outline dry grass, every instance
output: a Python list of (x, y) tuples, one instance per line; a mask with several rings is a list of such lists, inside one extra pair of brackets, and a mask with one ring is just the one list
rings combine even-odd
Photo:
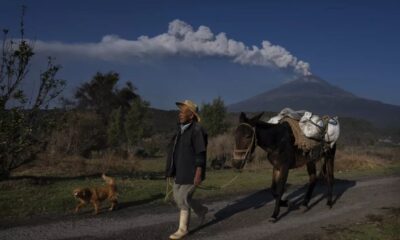
[(209, 139), (207, 153), (208, 158), (211, 159), (215, 159), (224, 156), (228, 159), (230, 159), (233, 151), (234, 143), (234, 139), (231, 133), (224, 133), (226, 134), (219, 135), (215, 137)]
[[(337, 150), (335, 162), (335, 171), (348, 171), (356, 169), (360, 170), (364, 170), (380, 168), (397, 161), (400, 161), (399, 157), (400, 155), (400, 148), (398, 147), (372, 146), (368, 147), (342, 147)], [(227, 134), (220, 135), (210, 139), (208, 149), (208, 159), (215, 159), (222, 156), (225, 156), (227, 160), (227, 165), (229, 165), (229, 159), (231, 159), (234, 143), (234, 139), (231, 133), (225, 133)], [(271, 168), (271, 166), (267, 160), (267, 153), (257, 146), (253, 155), (253, 161), (246, 166), (248, 169)]]
[(349, 147), (347, 148), (338, 150), (336, 155), (335, 164), (335, 171), (347, 171), (355, 169), (374, 169), (379, 168), (397, 161), (399, 161), (400, 148), (384, 147), (371, 147), (367, 148), (355, 147)]
[[(137, 171), (148, 172), (160, 172), (164, 170), (165, 161), (164, 157), (151, 159), (138, 159), (131, 156), (125, 159), (118, 155), (110, 152), (106, 152), (101, 155), (91, 159), (87, 159), (77, 156), (57, 156), (54, 154), (43, 154), (35, 161), (22, 167), (13, 173), (14, 176), (69, 176), (67, 177), (94, 175), (104, 172), (115, 174), (131, 174)], [(367, 170), (381, 168), (393, 163), (400, 161), (400, 148), (386, 147), (370, 147), (366, 149), (359, 147), (349, 147), (347, 148), (338, 149), (335, 161), (335, 171)], [(233, 141), (230, 135), (225, 134), (210, 139), (210, 143), (208, 149), (208, 159), (212, 159), (220, 156), (226, 156), (227, 161), (226, 164), (229, 165), (229, 161), (233, 148)], [(247, 164), (246, 168), (250, 170), (261, 169), (270, 169), (271, 165), (267, 159), (267, 155), (265, 151), (257, 147), (255, 151), (253, 161)]]
[[(2, 218), (23, 217), (33, 215), (39, 215), (51, 213), (66, 214), (70, 212), (76, 204), (71, 195), (72, 189), (79, 186), (95, 186), (104, 184), (99, 173), (104, 171), (117, 178), (122, 204), (136, 205), (154, 201), (161, 204), (165, 190), (165, 182), (162, 177), (165, 166), (165, 158), (141, 159), (124, 159), (113, 154), (109, 153), (93, 159), (86, 159), (79, 157), (71, 157), (57, 158), (44, 155), (35, 162), (18, 170), (14, 175), (25, 176), (40, 176), (45, 178), (37, 178), (16, 179), (0, 182), (0, 209), (4, 210), (0, 213), (0, 222)], [(386, 176), (392, 174), (400, 174), (399, 148), (372, 147), (366, 150), (362, 148), (348, 148), (338, 150), (335, 177), (349, 179), (364, 176)], [(202, 190), (197, 192), (198, 196), (203, 198), (222, 196), (257, 190), (269, 187), (271, 179), (271, 167), (262, 149), (257, 149), (254, 160), (246, 166), (238, 179), (228, 187), (218, 191), (210, 191)], [(205, 187), (217, 188), (224, 185), (239, 174), (231, 169), (224, 169), (217, 171), (208, 171)], [(304, 184), (309, 180), (305, 167), (290, 171), (288, 182), (292, 184)], [(227, 143), (222, 136), (219, 140), (222, 145)], [(143, 178), (142, 174), (149, 174), (150, 177)], [(80, 176), (99, 175), (92, 177), (82, 177)]]
[(137, 159), (131, 156), (125, 159), (117, 154), (110, 152), (106, 152), (97, 158), (88, 159), (78, 156), (57, 156), (54, 154), (43, 154), (39, 156), (37, 160), (18, 169), (13, 174), (13, 176), (45, 176), (68, 177), (73, 177), (95, 175), (102, 173), (115, 174), (115, 173), (124, 174), (129, 174), (137, 171), (139, 164)]
[(396, 240), (400, 239), (400, 213), (399, 208), (386, 208), (384, 212), (380, 215), (367, 215), (365, 220), (361, 222), (353, 223), (342, 226), (330, 225), (326, 227), (323, 227), (324, 231), (319, 234), (311, 234), (307, 235), (302, 238), (304, 240), (351, 240), (355, 239), (384, 240)]

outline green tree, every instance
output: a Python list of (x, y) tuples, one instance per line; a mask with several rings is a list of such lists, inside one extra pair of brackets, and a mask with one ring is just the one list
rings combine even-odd
[(45, 111), (53, 100), (58, 97), (63, 90), (66, 84), (64, 80), (57, 79), (56, 75), (60, 69), (60, 65), (54, 65), (51, 58), (48, 59), (48, 65), (46, 69), (40, 76), (40, 83), (35, 96), (28, 96), (22, 87), (31, 79), (27, 79), (27, 75), (34, 52), (32, 44), (24, 38), (24, 24), (25, 8), (23, 5), (22, 10), (20, 26), (20, 38), (17, 40), (10, 39), (8, 35), (9, 31), (4, 28), (1, 52), (0, 79), (0, 178), (7, 178), (14, 169), (33, 160), (38, 153), (44, 150), (46, 143), (46, 137), (50, 129), (56, 124), (51, 114)]
[(124, 127), (125, 125), (125, 130), (127, 141), (130, 146), (137, 146), (141, 141), (145, 137), (150, 136), (151, 129), (148, 123), (148, 111), (149, 103), (138, 98), (133, 100), (130, 108), (126, 116), (125, 122)]
[(223, 133), (227, 130), (229, 126), (226, 120), (227, 112), (224, 102), (221, 98), (222, 97), (219, 97), (215, 99), (210, 103), (203, 104), (201, 108), (202, 124), (205, 128), (210, 136), (215, 136)]
[(105, 74), (100, 73), (96, 73), (94, 77), (89, 82), (82, 84), (82, 86), (78, 88), (77, 92), (75, 93), (75, 97), (77, 101), (77, 107), (81, 109), (92, 110), (99, 114), (105, 122), (108, 122), (111, 112), (116, 109), (120, 107), (122, 108), (122, 112), (126, 112), (130, 107), (131, 101), (139, 97), (135, 92), (136, 88), (132, 84), (131, 82), (127, 82), (125, 86), (121, 89), (117, 89), (117, 84), (120, 78), (118, 73), (112, 71)]
[(121, 145), (121, 144), (125, 142), (125, 133), (123, 124), (124, 118), (123, 120), (122, 109), (120, 106), (119, 108), (113, 111), (112, 110), (111, 116), (109, 121), (108, 132), (107, 130), (108, 145), (112, 147), (117, 147)]

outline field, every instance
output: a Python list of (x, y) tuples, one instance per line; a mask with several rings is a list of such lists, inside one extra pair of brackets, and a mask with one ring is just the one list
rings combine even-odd
[[(77, 201), (72, 197), (72, 190), (77, 187), (84, 186), (94, 186), (104, 184), (100, 177), (101, 173), (105, 171), (110, 175), (116, 177), (120, 194), (120, 206), (125, 207), (147, 203), (158, 204), (165, 204), (164, 199), (167, 185), (163, 175), (165, 164), (164, 157), (145, 159), (123, 159), (110, 157), (95, 159), (71, 158), (55, 159), (48, 156), (40, 159), (30, 165), (20, 169), (14, 173), (12, 179), (0, 182), (0, 218), (3, 222), (29, 218), (33, 216), (52, 215), (70, 215)], [(400, 151), (398, 147), (356, 147), (340, 148), (337, 153), (335, 165), (335, 177), (339, 179), (350, 179), (375, 176), (395, 175), (400, 173), (400, 162), (398, 158)], [(247, 165), (244, 171), (240, 173), (232, 169), (228, 168), (221, 170), (208, 170), (207, 179), (196, 193), (197, 198), (222, 198), (227, 195), (245, 193), (270, 187), (271, 178), (271, 167), (267, 160), (262, 160), (262, 153), (257, 150), (258, 157), (251, 163)], [(290, 171), (288, 184), (307, 184), (308, 176), (304, 167)], [(87, 208), (83, 211), (92, 211)]]
[(345, 226), (336, 226), (334, 225), (324, 228), (324, 233), (321, 235), (306, 235), (302, 240), (342, 240), (365, 239), (375, 239), (394, 240), (398, 240), (400, 235), (400, 208), (384, 208), (384, 214), (371, 214), (366, 216), (365, 220), (358, 222)]

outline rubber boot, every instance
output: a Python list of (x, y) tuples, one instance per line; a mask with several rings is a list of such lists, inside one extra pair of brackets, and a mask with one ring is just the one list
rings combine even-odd
[(188, 234), (188, 226), (190, 214), (189, 210), (181, 210), (180, 213), (179, 227), (177, 231), (171, 235), (170, 234), (170, 239), (174, 239), (173, 240), (177, 239), (181, 239), (186, 235)]

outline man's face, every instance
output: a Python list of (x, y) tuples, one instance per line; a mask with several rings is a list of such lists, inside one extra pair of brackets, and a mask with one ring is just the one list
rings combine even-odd
[(194, 114), (190, 111), (188, 107), (184, 105), (183, 104), (180, 108), (179, 117), (179, 121), (181, 124), (185, 124), (191, 122), (193, 120), (194, 116)]

